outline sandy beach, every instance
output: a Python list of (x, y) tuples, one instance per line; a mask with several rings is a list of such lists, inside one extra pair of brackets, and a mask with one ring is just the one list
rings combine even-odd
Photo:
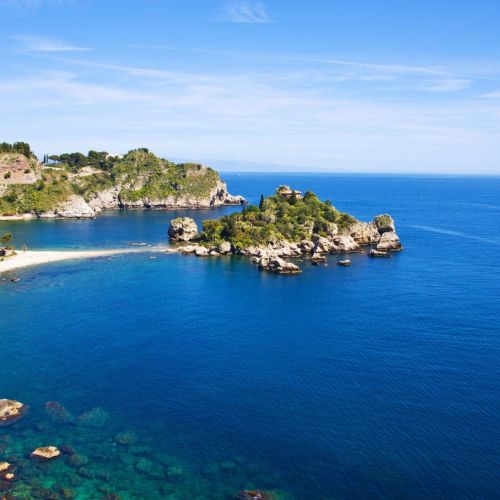
[(135, 253), (141, 253), (162, 252), (170, 253), (169, 247), (165, 246), (150, 246), (152, 247), (129, 248), (102, 250), (82, 250), (68, 251), (62, 250), (58, 251), (52, 250), (28, 251), (24, 252), (20, 251), (15, 255), (0, 261), (0, 274), (5, 272), (12, 271), (22, 268), (66, 260), (86, 259), (104, 257), (122, 254)]

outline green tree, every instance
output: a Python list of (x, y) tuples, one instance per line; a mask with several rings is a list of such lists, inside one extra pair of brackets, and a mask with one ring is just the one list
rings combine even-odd
[(262, 211), (264, 208), (265, 199), (263, 194), (261, 194), (260, 199), (259, 205), (259, 209)]

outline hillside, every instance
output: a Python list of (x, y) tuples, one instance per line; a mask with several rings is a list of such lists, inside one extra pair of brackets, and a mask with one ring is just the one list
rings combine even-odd
[(30, 152), (13, 150), (14, 145), (5, 145), (12, 149), (2, 153), (0, 147), (0, 216), (18, 216), (24, 214), (42, 218), (49, 217), (93, 217), (103, 209), (120, 208), (148, 208), (163, 209), (186, 208), (207, 208), (228, 204), (245, 204), (243, 197), (229, 195), (225, 184), (215, 170), (199, 164), (191, 163), (176, 164), (156, 156), (144, 148), (133, 150), (122, 156), (112, 156), (104, 152), (90, 151), (88, 155), (74, 153), (50, 156), (42, 166)]

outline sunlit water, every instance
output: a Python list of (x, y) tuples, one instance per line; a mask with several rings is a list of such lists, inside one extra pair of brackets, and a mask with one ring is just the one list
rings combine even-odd
[[(393, 215), (406, 250), (390, 259), (371, 260), (362, 254), (351, 256), (351, 268), (336, 267), (337, 256), (331, 256), (328, 268), (301, 263), (304, 273), (295, 277), (264, 274), (242, 257), (203, 259), (190, 256), (141, 254), (54, 264), (16, 272), (21, 282), (0, 282), (1, 331), (0, 398), (14, 398), (30, 405), (29, 416), (13, 426), (0, 429), (0, 459), (17, 463), (19, 480), (10, 489), (21, 497), (24, 491), (36, 498), (52, 497), (101, 498), (112, 492), (123, 498), (228, 499), (244, 488), (278, 490), (283, 498), (318, 499), (351, 498), (495, 498), (500, 490), (500, 328), (497, 323), (500, 310), (500, 178), (468, 178), (226, 174), (231, 192), (246, 195), (253, 202), (285, 182), (303, 190), (311, 189), (340, 208), (366, 221), (384, 211)], [(240, 209), (229, 207), (212, 211), (188, 212), (108, 212), (94, 221), (44, 221), (0, 223), (0, 231), (14, 232), (16, 244), (37, 248), (99, 248), (165, 242), (169, 218), (185, 214), (200, 220)], [(40, 465), (25, 458), (35, 447), (49, 444), (71, 446), (76, 453)], [(46, 401), (58, 401), (72, 414), (59, 421), (43, 409)], [(77, 417), (97, 406), (100, 410)]]

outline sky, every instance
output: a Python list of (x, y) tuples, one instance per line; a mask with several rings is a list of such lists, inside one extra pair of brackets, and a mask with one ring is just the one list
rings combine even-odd
[(287, 170), (388, 173), (500, 174), (500, 0), (19, 0), (0, 0), (0, 141), (28, 141), (39, 155), (74, 151), (103, 150), (118, 154), (137, 147), (146, 147), (168, 159), (202, 161), (224, 170)]

